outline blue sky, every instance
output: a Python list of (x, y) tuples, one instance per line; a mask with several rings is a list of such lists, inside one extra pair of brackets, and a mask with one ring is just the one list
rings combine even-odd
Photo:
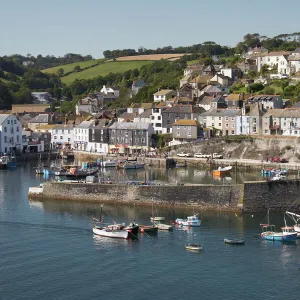
[(90, 54), (97, 58), (101, 57), (104, 50), (131, 48), (137, 49), (140, 45), (149, 48), (154, 48), (166, 46), (184, 46), (201, 43), (210, 40), (223, 45), (235, 46), (246, 33), (257, 33), (271, 37), (283, 33), (291, 33), (300, 31), (300, 0), (289, 0), (287, 4), (279, 0), (216, 0), (212, 1), (194, 0), (185, 1), (169, 0), (73, 0), (0, 0), (0, 55), (8, 55), (16, 53), (25, 55), (29, 53), (33, 55), (52, 55), (61, 56), (68, 53)]

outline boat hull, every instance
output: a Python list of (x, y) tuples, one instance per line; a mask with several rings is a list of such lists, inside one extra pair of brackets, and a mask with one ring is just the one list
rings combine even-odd
[(224, 243), (229, 244), (240, 245), (244, 245), (244, 240), (236, 240), (228, 239), (224, 239)]
[(202, 246), (198, 245), (185, 245), (185, 249), (193, 251), (201, 251), (203, 249)]
[(284, 234), (280, 232), (265, 232), (261, 234), (261, 236), (264, 240), (275, 241), (280, 241), (285, 242), (292, 241), (296, 241), (297, 237), (297, 233)]
[(112, 238), (127, 239), (129, 238), (129, 232), (126, 230), (110, 230), (109, 228), (103, 227), (105, 228), (94, 227), (93, 229), (93, 233), (100, 236)]
[(196, 221), (192, 222), (193, 221), (187, 221), (183, 219), (177, 219), (176, 218), (175, 223), (182, 226), (196, 227), (200, 227), (201, 225), (201, 220)]
[(158, 229), (156, 226), (149, 226), (141, 225), (140, 227), (140, 231), (143, 233), (157, 233)]
[(156, 224), (156, 225), (159, 230), (164, 230), (169, 231), (173, 230), (173, 226), (165, 224), (159, 223)]

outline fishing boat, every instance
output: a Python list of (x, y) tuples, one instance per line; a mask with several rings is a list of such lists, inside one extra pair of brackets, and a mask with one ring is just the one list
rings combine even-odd
[(117, 164), (117, 168), (122, 169), (138, 169), (143, 168), (145, 167), (145, 163), (140, 163), (136, 161), (124, 161), (126, 162), (121, 162)]
[(166, 220), (165, 219), (165, 217), (155, 216), (157, 217), (150, 217), (150, 221), (153, 222), (158, 222)]
[(97, 168), (84, 169), (80, 169), (77, 167), (72, 167), (66, 176), (66, 177), (75, 178), (85, 177), (96, 174), (97, 173), (99, 169)]
[(35, 167), (36, 171), (35, 169), (36, 174), (44, 174), (44, 166), (42, 164), (42, 158), (40, 153), (39, 158), (37, 164), (37, 166)]
[(102, 161), (101, 166), (105, 168), (114, 167), (116, 167), (118, 163), (118, 160), (105, 160), (107, 161)]
[(16, 159), (14, 156), (6, 155), (5, 155), (0, 157), (0, 169), (3, 169), (16, 168)]
[(103, 224), (104, 220), (103, 215), (103, 205), (101, 205), (100, 217), (99, 220), (95, 218), (93, 218), (95, 222), (93, 229), (93, 233), (100, 236), (114, 238), (127, 239), (134, 236), (136, 239), (138, 230), (138, 226), (134, 224), (133, 223), (126, 227), (125, 224), (117, 224), (115, 223), (111, 225), (104, 226)]
[(232, 168), (232, 166), (228, 166), (224, 167), (218, 167), (218, 169), (217, 170), (213, 170), (213, 176), (222, 176), (231, 172)]
[(201, 221), (202, 220), (198, 219), (198, 214), (196, 214), (192, 216), (188, 216), (187, 219), (181, 219), (177, 218), (175, 221), (175, 223), (182, 226), (199, 227), (201, 225)]
[(199, 244), (190, 243), (186, 245), (185, 244), (185, 248), (188, 250), (196, 251), (200, 251), (204, 248)]
[(229, 239), (225, 238), (224, 241), (224, 243), (228, 244), (243, 245), (244, 245), (245, 241), (242, 239)]
[(151, 219), (152, 225), (140, 225), (140, 231), (143, 233), (150, 233), (154, 234), (158, 232), (158, 228), (154, 222), (154, 202), (152, 198), (152, 217)]
[(300, 214), (297, 214), (292, 212), (286, 211), (286, 213), (294, 222), (295, 223), (293, 227), (295, 232), (297, 232), (297, 235), (300, 236), (300, 223), (299, 225), (300, 218)]
[(173, 230), (173, 226), (171, 225), (165, 224), (160, 221), (155, 221), (154, 223), (156, 227), (160, 230), (172, 231)]
[(274, 231), (275, 225), (267, 224), (260, 224), (260, 225), (262, 229), (261, 237), (266, 240), (275, 241), (289, 242), (290, 241), (296, 241), (297, 237), (297, 233), (294, 231), (293, 227), (290, 227), (286, 226), (281, 228), (282, 230), (282, 232), (276, 232)]

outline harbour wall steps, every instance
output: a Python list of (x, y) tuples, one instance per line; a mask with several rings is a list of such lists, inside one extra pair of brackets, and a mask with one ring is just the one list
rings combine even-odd
[(30, 200), (59, 200), (84, 201), (104, 203), (127, 204), (151, 206), (154, 202), (155, 205), (169, 207), (195, 207), (206, 210), (256, 212), (265, 211), (269, 209), (276, 211), (284, 211), (291, 208), (295, 209), (299, 209), (300, 198), (299, 194), (300, 186), (300, 180), (290, 180), (279, 182), (246, 182), (242, 184), (232, 185), (195, 185), (191, 184), (179, 185), (161, 185), (153, 186), (114, 184), (82, 183), (46, 182), (40, 188), (36, 187), (29, 189), (28, 196)]

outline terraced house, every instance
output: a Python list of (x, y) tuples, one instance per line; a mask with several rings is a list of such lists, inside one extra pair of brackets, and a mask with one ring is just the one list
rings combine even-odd
[(274, 109), (268, 111), (263, 117), (263, 130), (264, 134), (273, 135), (297, 136), (300, 136), (300, 109)]
[(134, 153), (146, 151), (149, 151), (153, 144), (152, 137), (154, 133), (154, 129), (152, 125), (148, 123), (134, 122), (116, 122), (108, 127), (109, 137), (109, 152), (127, 153)]

